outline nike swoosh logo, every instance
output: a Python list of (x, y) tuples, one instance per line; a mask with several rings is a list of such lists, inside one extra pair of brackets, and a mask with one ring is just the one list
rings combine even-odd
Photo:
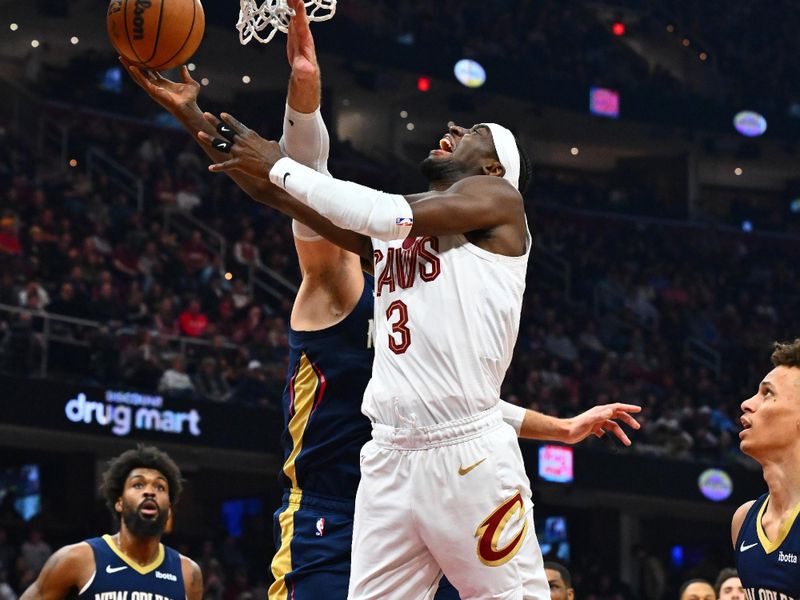
[(745, 545), (744, 541), (743, 541), (740, 547), (740, 552), (744, 552), (758, 545), (758, 543), (754, 543), (747, 545)]
[(108, 574), (112, 574), (117, 572), (129, 568), (126, 566), (124, 566), (112, 568), (109, 564), (108, 566), (107, 564), (106, 571)]
[(283, 178), (283, 186), (285, 189), (286, 185), (286, 181), (287, 179), (291, 174), (290, 172), (286, 172)]
[(460, 466), (458, 472), (460, 476), (463, 476), (467, 474), (478, 466), (487, 459), (484, 456), (484, 458), (480, 460), (466, 468), (464, 468)]
[(229, 127), (225, 125), (221, 125), (219, 130), (221, 134), (225, 135), (231, 133), (232, 131)]
[(222, 140), (214, 140), (213, 147), (217, 150), (223, 152), (228, 152), (230, 149), (230, 143)]

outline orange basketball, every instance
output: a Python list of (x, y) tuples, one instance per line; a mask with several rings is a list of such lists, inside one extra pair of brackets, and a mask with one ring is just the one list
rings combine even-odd
[(166, 70), (182, 64), (192, 56), (199, 46), (204, 33), (205, 19), (203, 8), (200, 0), (111, 0), (108, 8), (107, 21), (107, 29), (111, 42), (119, 54), (136, 64), (155, 70)]

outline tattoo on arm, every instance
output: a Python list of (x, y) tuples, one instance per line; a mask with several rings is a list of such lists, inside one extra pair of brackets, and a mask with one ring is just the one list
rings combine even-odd
[(199, 600), (202, 598), (203, 590), (203, 582), (202, 573), (199, 567), (196, 563), (192, 562), (191, 565), (191, 578), (189, 588), (187, 592), (187, 596), (188, 600)]

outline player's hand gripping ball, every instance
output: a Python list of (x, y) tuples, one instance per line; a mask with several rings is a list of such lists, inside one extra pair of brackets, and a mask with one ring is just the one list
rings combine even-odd
[(205, 27), (205, 16), (200, 0), (111, 0), (108, 8), (107, 21), (107, 29), (111, 42), (118, 53), (136, 65), (156, 71), (169, 69), (183, 64), (195, 53), (201, 42)]

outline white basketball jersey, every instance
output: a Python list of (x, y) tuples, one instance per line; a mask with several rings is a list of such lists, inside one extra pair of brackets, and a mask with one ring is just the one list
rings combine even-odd
[(373, 240), (375, 267), (375, 357), (372, 378), (365, 392), (362, 411), (374, 422), (401, 428), (430, 426), (467, 417), (491, 408), (499, 402), (500, 387), (511, 359), (517, 336), (531, 240), (529, 235), (525, 256), (509, 257), (491, 253), (472, 244), (461, 234), (388, 242)]

